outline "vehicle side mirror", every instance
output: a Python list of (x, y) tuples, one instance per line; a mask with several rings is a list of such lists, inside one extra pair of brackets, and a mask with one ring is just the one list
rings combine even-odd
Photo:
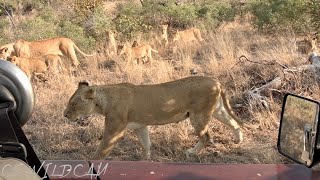
[(298, 163), (303, 164), (308, 167), (311, 167), (320, 160), (319, 156), (320, 156), (319, 146), (317, 146), (318, 142), (318, 136), (319, 128), (318, 124), (319, 114), (319, 102), (303, 97), (291, 94), (286, 94), (284, 97), (281, 115), (277, 146), (278, 150), (281, 154)]

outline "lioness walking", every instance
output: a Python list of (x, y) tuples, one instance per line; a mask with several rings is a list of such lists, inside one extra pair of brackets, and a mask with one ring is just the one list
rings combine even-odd
[(84, 56), (94, 56), (94, 54), (88, 55), (81, 51), (71, 39), (62, 37), (58, 37), (58, 38), (47, 39), (36, 41), (30, 41), (32, 42), (26, 41), (21, 39), (16, 42), (13, 46), (16, 56), (21, 57), (35, 57), (50, 54), (60, 55), (69, 58), (74, 66), (78, 66), (79, 65), (79, 61), (78, 60), (75, 52), (77, 51)]
[(202, 37), (201, 38), (201, 33), (199, 29), (195, 28), (192, 28), (187, 30), (181, 31), (177, 31), (173, 38), (173, 42), (180, 42), (187, 43), (196, 42), (198, 43), (204, 41)]
[(237, 119), (232, 110), (226, 97), (225, 92), (220, 83), (208, 77), (194, 76), (174, 81), (160, 84), (150, 85), (135, 85), (128, 83), (115, 84), (111, 85), (91, 86), (86, 82), (80, 82), (77, 89), (70, 99), (68, 104), (64, 112), (64, 116), (73, 121), (77, 120), (79, 115), (86, 115), (95, 113), (105, 115), (105, 128), (102, 141), (92, 159), (102, 159), (107, 156), (118, 141), (124, 134), (126, 128), (134, 129), (144, 151), (144, 155), (146, 159), (150, 159), (150, 147), (151, 145), (147, 125), (161, 125), (178, 122), (190, 118), (191, 123), (194, 128), (196, 133), (199, 138), (199, 142), (186, 153), (195, 154), (201, 151), (209, 141), (210, 137), (208, 131), (208, 123), (212, 118), (212, 116), (232, 129), (235, 135), (235, 142), (239, 143), (244, 139)]

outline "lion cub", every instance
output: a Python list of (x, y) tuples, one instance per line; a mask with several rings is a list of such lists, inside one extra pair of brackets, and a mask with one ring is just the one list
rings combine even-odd
[(25, 72), (25, 73), (28, 77), (30, 79), (35, 75), (43, 74), (48, 71), (55, 73), (62, 69), (61, 59), (59, 55), (49, 54), (50, 55), (45, 55), (43, 56), (30, 58), (18, 57), (14, 56), (12, 57), (8, 57), (8, 61), (18, 66), (21, 70)]
[[(129, 62), (130, 62), (133, 60), (135, 60), (135, 64), (139, 64), (140, 63), (140, 59), (142, 59), (143, 63), (145, 63), (149, 60), (151, 65), (153, 60), (152, 57), (152, 52), (157, 53), (158, 53), (158, 51), (153, 49), (152, 48), (149, 44), (138, 44), (135, 40), (130, 48), (126, 45), (119, 45), (118, 48), (119, 55), (125, 54), (126, 55)], [(148, 60), (143, 59), (145, 58), (149, 59)]]

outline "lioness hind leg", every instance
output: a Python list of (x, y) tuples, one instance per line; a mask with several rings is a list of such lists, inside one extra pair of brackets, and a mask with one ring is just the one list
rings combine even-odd
[(199, 138), (199, 140), (195, 146), (195, 147), (188, 149), (186, 152), (187, 155), (192, 154), (197, 154), (207, 145), (210, 140), (210, 135), (208, 131), (208, 122), (210, 119), (210, 115), (205, 116), (201, 115), (200, 116), (190, 115), (190, 121), (195, 130), (196, 134)]
[(148, 127), (141, 127), (143, 128), (135, 129), (134, 131), (136, 134), (140, 143), (140, 144), (144, 151), (144, 158), (148, 160), (150, 160), (151, 151), (150, 150), (151, 145), (148, 129)]
[(216, 110), (213, 114), (213, 117), (226, 125), (233, 130), (233, 131), (235, 135), (235, 143), (239, 143), (242, 142), (243, 138), (243, 135), (241, 131), (240, 127), (236, 121), (230, 116), (227, 110), (222, 106), (223, 102), (221, 100), (220, 102), (220, 106), (217, 111)]
[(69, 47), (67, 50), (68, 54), (67, 57), (72, 61), (72, 65), (76, 67), (79, 65), (79, 62), (76, 55), (75, 51), (73, 47)]

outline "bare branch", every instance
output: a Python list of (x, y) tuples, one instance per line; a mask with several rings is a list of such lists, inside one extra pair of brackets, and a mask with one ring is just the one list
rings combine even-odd
[(9, 19), (11, 22), (14, 28), (16, 28), (16, 25), (14, 21), (11, 13), (9, 13), (9, 12), (6, 7), (7, 6), (1, 5), (0, 4), (1, 9), (2, 7), (6, 13), (9, 17)]

